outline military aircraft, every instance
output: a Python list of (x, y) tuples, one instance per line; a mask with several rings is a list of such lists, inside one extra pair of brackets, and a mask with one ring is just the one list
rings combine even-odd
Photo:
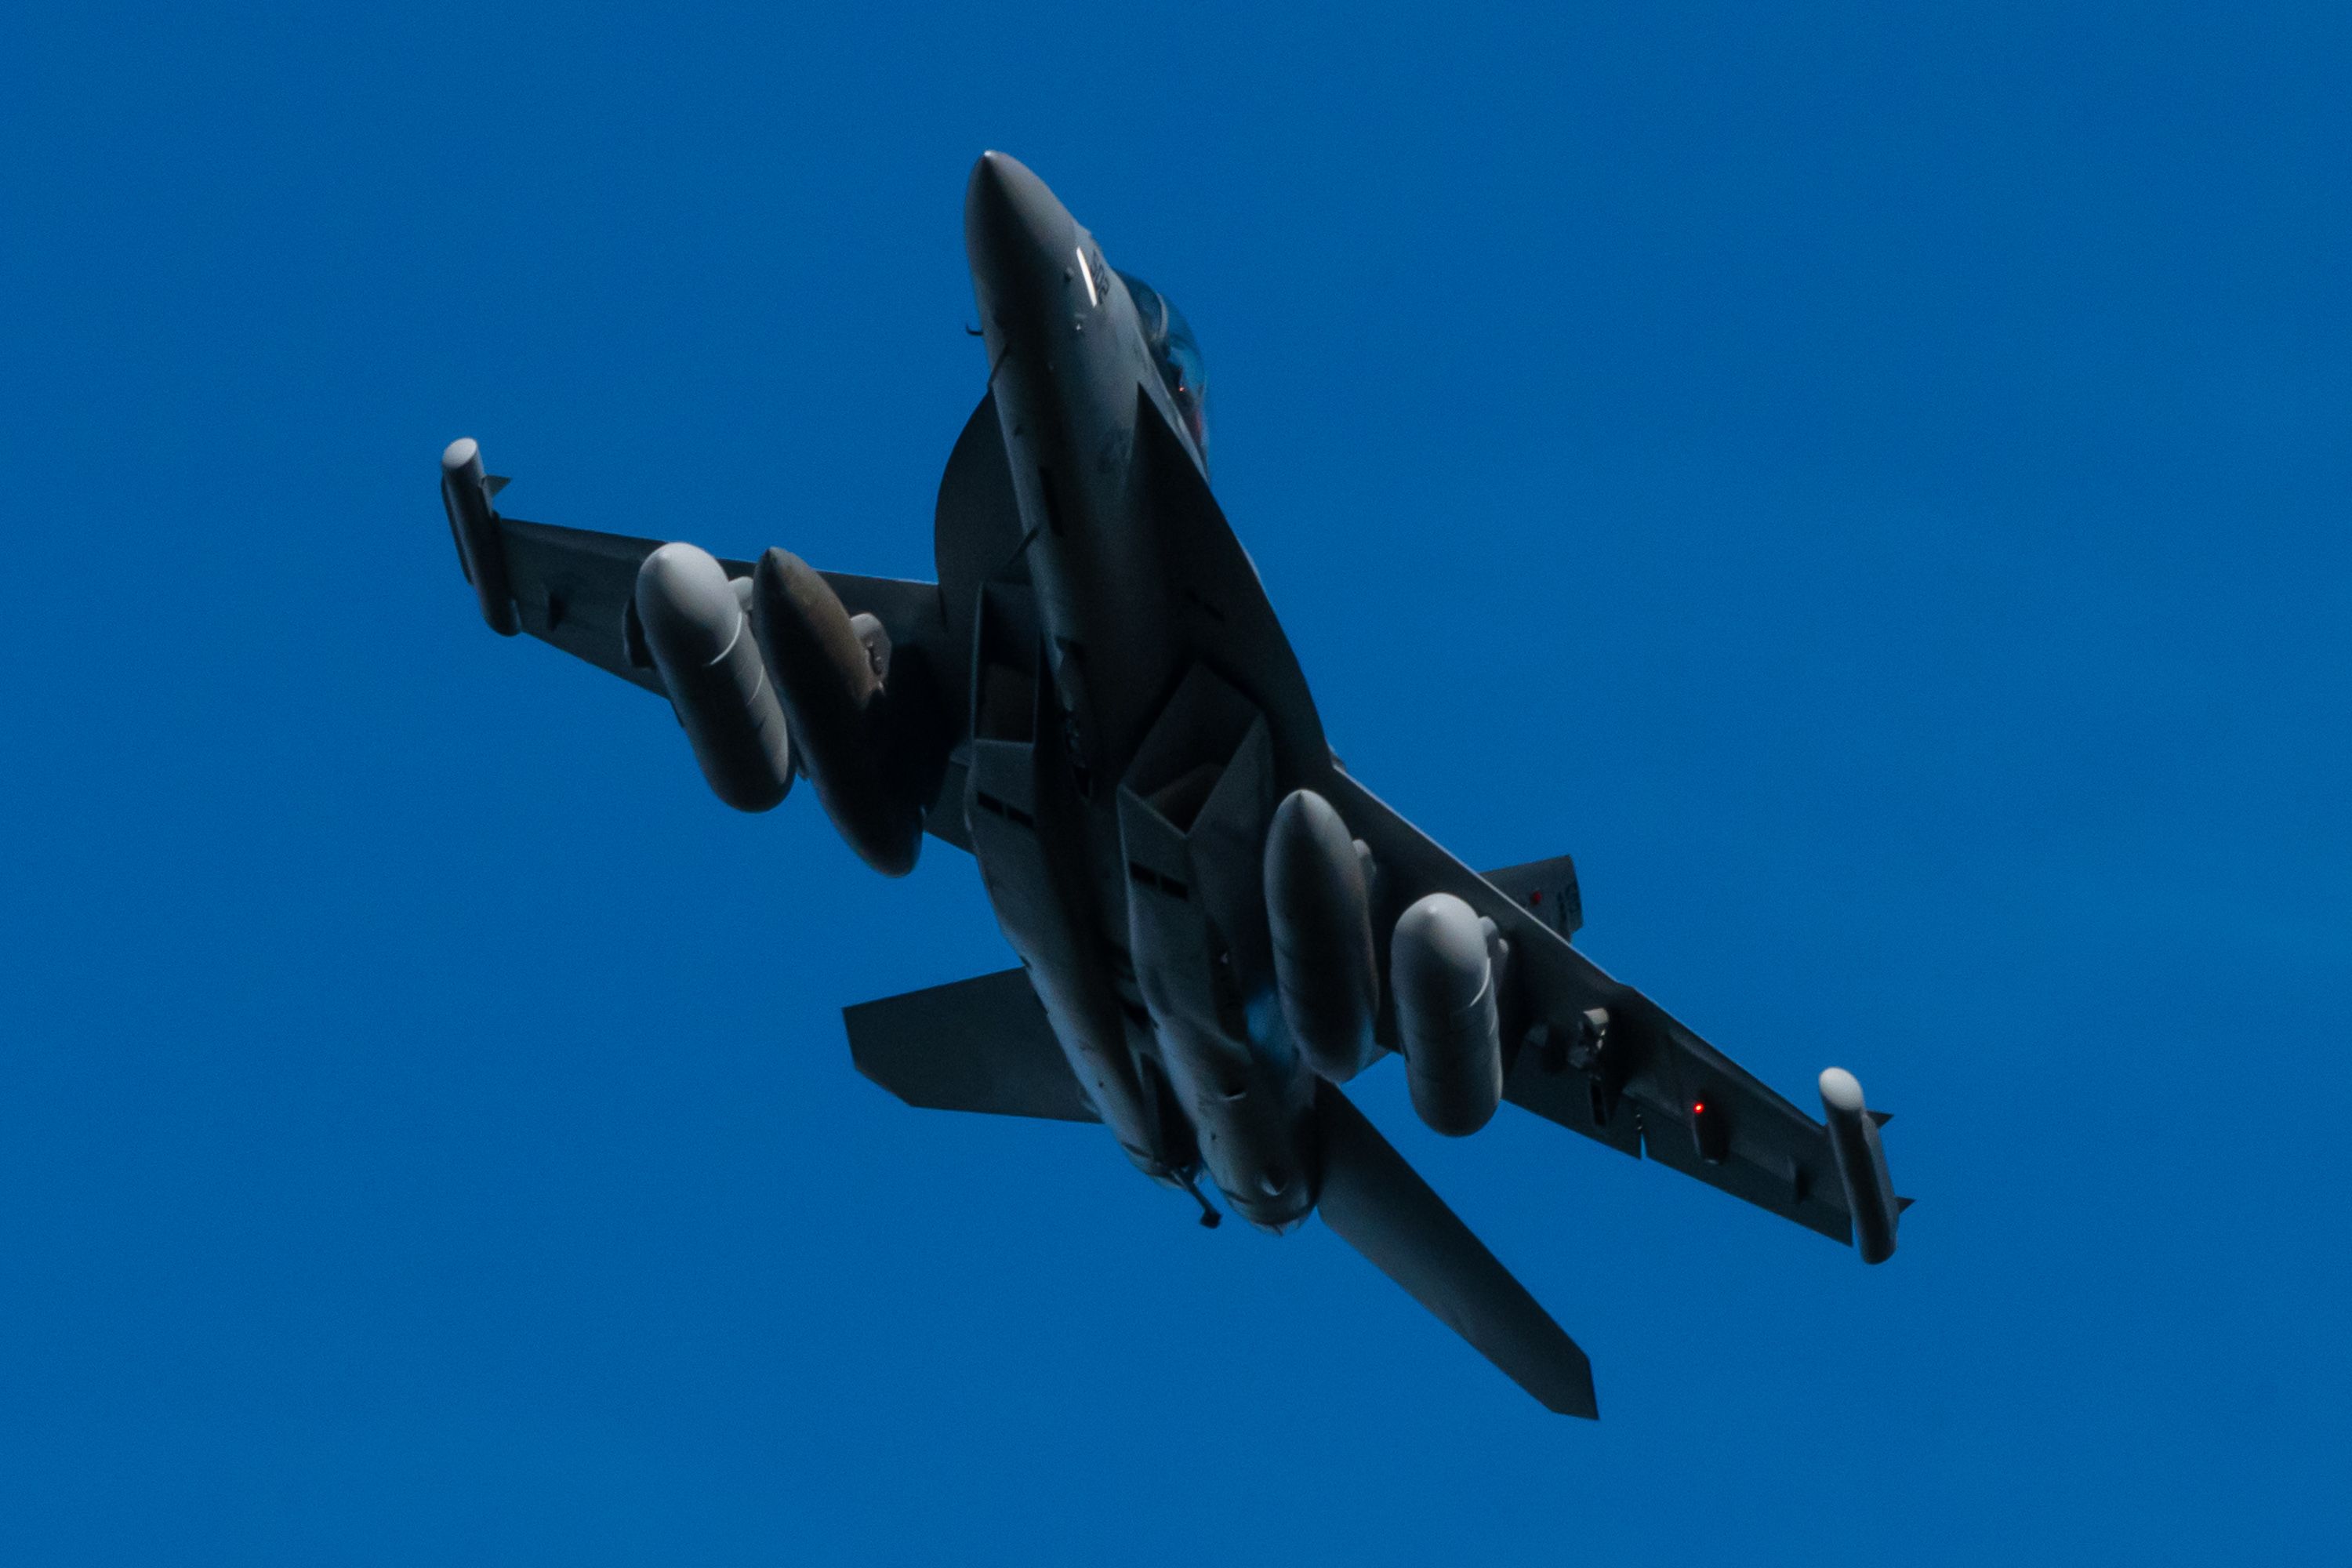
[(1282, 1232), (1313, 1213), (1552, 1411), (1598, 1415), (1588, 1357), (1354, 1107), (1340, 1086), (1389, 1051), (1401, 1052), (1415, 1111), (1441, 1134), (1475, 1132), (1507, 1100), (1627, 1155), (1650, 1157), (1883, 1260), (1894, 1251), (1898, 1212), (1874, 1112), (1843, 1069), (1821, 1074), (1824, 1122), (1814, 1121), (1574, 948), (1581, 901), (1568, 856), (1478, 875), (1376, 798), (1341, 765), (1257, 574), (1210, 490), (1203, 361), (1182, 315), (1148, 283), (1111, 268), (1097, 240), (1020, 162), (989, 152), (969, 177), (964, 233), (987, 354), (988, 388), (950, 453), (936, 504), (936, 584), (819, 572), (780, 548), (753, 563), (716, 559), (691, 544), (572, 530), (501, 516), (476, 441), (457, 440), (442, 457), (442, 493), (464, 570), (494, 631), (529, 633), (667, 699), (712, 791), (734, 808), (770, 809), (804, 775), (842, 838), (878, 872), (908, 873), (927, 834), (973, 856), (1017, 968), (845, 1009), (852, 1057), (864, 1073), (912, 1105), (1104, 1123), (1139, 1172), (1191, 1194), (1213, 1226), (1202, 1174), (1245, 1220)]

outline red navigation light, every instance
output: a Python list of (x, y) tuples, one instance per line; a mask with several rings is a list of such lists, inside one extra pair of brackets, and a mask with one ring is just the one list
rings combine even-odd
[(1725, 1113), (1718, 1108), (1712, 1108), (1703, 1097), (1693, 1100), (1691, 1124), (1697, 1153), (1700, 1159), (1710, 1164), (1721, 1164), (1729, 1155), (1729, 1131)]
[(1538, 906), (1541, 904), (1543, 896), (1540, 890), (1530, 892), (1529, 900), (1530, 904)]

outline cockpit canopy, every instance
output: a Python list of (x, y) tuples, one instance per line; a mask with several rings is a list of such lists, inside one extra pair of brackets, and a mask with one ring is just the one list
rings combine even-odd
[(1163, 384), (1192, 438), (1205, 469), (1208, 451), (1205, 368), (1197, 342), (1181, 311), (1145, 281), (1130, 273), (1119, 272), (1141, 321), (1145, 340)]

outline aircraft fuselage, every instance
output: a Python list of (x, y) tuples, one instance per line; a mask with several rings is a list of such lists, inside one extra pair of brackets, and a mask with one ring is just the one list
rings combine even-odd
[(1202, 544), (1185, 531), (1203, 524), (1162, 504), (1142, 447), (1178, 447), (1197, 467), (1202, 455), (1156, 372), (1135, 301), (1094, 240), (1032, 173), (994, 153), (975, 167), (965, 205), (966, 237), (1004, 448), (1024, 528), (1026, 586), (990, 584), (1002, 615), (982, 614), (980, 666), (1035, 675), (1028, 730), (987, 709), (989, 681), (977, 676), (971, 783), (974, 847), (1002, 926), (1029, 969), (1059, 1038), (1102, 1116), (1139, 1166), (1159, 1178), (1188, 1182), (1196, 1159), (1245, 1218), (1276, 1228), (1299, 1222), (1313, 1207), (1316, 1167), (1307, 1113), (1313, 1079), (1285, 1036), (1275, 1006), (1258, 876), (1266, 823), (1284, 789), (1267, 717), (1202, 660), (1171, 559)]

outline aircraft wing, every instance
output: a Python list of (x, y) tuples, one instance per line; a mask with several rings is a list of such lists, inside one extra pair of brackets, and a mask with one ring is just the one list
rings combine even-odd
[[(1496, 923), (1512, 949), (1506, 981), (1506, 1099), (1629, 1155), (1647, 1156), (1843, 1243), (1852, 1241), (1852, 1222), (1827, 1130), (1734, 1063), (1641, 993), (1612, 979), (1570, 943), (1546, 915), (1482, 879), (1335, 765), (1326, 784), (1332, 805), (1370, 850), (1380, 872), (1381, 913), (1391, 922), (1406, 905), (1433, 892), (1451, 892)], [(1396, 1047), (1392, 1017), (1382, 1009), (1381, 1043)]]
[[(520, 630), (654, 693), (667, 695), (638, 625), (633, 603), (636, 574), (645, 558), (665, 542), (538, 523), (491, 513)], [(890, 635), (894, 660), (910, 649), (945, 680), (958, 679), (963, 660), (951, 640), (935, 584), (823, 572), (850, 615), (873, 614)], [(926, 825), (935, 836), (968, 850), (961, 817), (961, 790), (951, 778), (942, 795), (956, 809), (926, 813)], [(730, 578), (750, 578), (753, 563), (721, 559)], [(949, 692), (948, 711), (960, 714), (966, 709), (961, 691)]]
[[(1181, 549), (1165, 563), (1182, 601), (1201, 612), (1186, 626), (1196, 655), (1253, 699), (1272, 724), (1280, 775), (1324, 793), (1380, 867), (1383, 921), (1391, 922), (1409, 902), (1434, 891), (1451, 892), (1496, 922), (1513, 945), (1517, 1016), (1507, 1010), (1507, 1099), (1625, 1153), (1655, 1159), (1840, 1241), (1852, 1241), (1851, 1218), (1826, 1129), (1754, 1079), (1640, 993), (1613, 980), (1569, 943), (1580, 913), (1572, 868), (1563, 857), (1480, 878), (1345, 773), (1331, 756), (1302, 672), (1220, 507), (1157, 405), (1146, 395), (1137, 410), (1137, 476)], [(1595, 1054), (1581, 1031), (1588, 1012), (1605, 1011), (1609, 1027)], [(1382, 1044), (1396, 1046), (1392, 1020), (1383, 1005)]]

